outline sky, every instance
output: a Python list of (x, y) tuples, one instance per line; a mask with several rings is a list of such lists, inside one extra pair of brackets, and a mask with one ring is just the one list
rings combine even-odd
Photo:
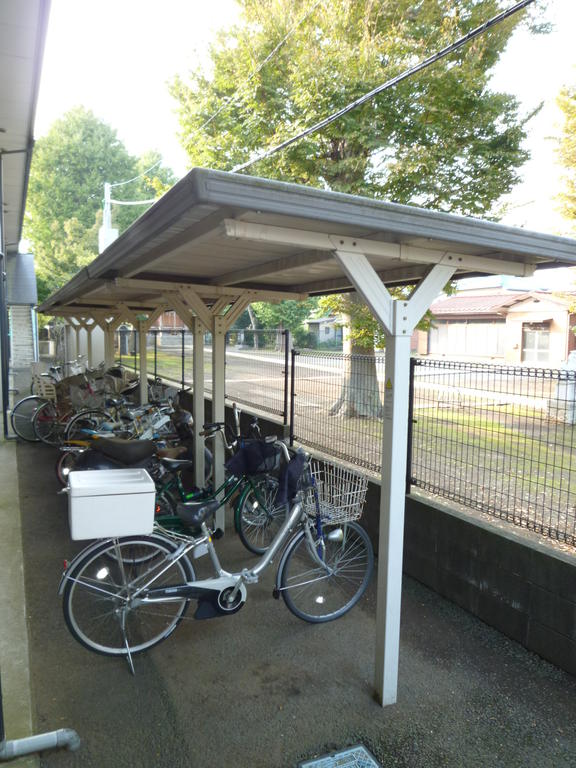
[[(164, 162), (180, 176), (186, 172), (186, 157), (177, 140), (178, 125), (174, 100), (168, 95), (167, 84), (176, 74), (184, 75), (206, 59), (207, 46), (219, 28), (232, 24), (239, 16), (235, 0), (162, 0), (102, 0), (52, 0), (50, 17), (36, 117), (35, 137), (44, 136), (53, 122), (74, 106), (82, 104), (115, 129), (130, 153), (138, 155), (155, 148), (162, 154)], [(523, 181), (506, 201), (509, 211), (503, 219), (504, 223), (553, 234), (568, 234), (567, 226), (558, 213), (555, 198), (561, 186), (561, 169), (556, 161), (556, 139), (561, 134), (562, 117), (555, 101), (561, 86), (576, 83), (576, 0), (548, 0), (546, 19), (554, 23), (554, 31), (548, 35), (535, 36), (517, 32), (494, 74), (493, 87), (516, 95), (526, 113), (543, 101), (543, 110), (529, 125), (527, 146), (533, 157), (522, 170)]]

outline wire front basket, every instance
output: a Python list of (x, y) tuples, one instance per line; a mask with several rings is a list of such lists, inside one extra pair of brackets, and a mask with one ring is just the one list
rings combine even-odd
[(316, 495), (321, 518), (324, 522), (337, 523), (351, 522), (360, 518), (362, 514), (368, 485), (367, 477), (340, 466), (312, 461), (310, 467), (311, 472), (315, 482), (315, 487), (309, 488), (305, 494), (303, 505), (306, 512), (311, 515), (315, 515), (317, 511)]

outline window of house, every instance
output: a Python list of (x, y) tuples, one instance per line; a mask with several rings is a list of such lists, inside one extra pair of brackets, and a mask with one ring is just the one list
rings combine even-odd
[(522, 362), (545, 363), (549, 361), (550, 351), (550, 330), (549, 323), (524, 323), (522, 330)]

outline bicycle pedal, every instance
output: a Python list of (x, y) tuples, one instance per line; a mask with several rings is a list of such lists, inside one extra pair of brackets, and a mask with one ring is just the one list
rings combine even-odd
[(273, 590), (272, 595), (274, 599), (278, 600), (280, 597), (280, 591), (279, 589), (275, 587)]
[(224, 536), (224, 532), (222, 529), (218, 528), (212, 533), (212, 537), (215, 541), (220, 539)]

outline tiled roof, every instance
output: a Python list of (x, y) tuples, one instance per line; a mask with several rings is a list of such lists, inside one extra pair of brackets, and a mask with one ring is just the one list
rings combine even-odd
[(455, 315), (479, 315), (477, 316), (505, 314), (504, 310), (512, 304), (525, 299), (531, 296), (531, 293), (523, 293), (488, 295), (458, 295), (439, 300), (433, 303), (431, 307), (432, 314), (436, 316)]
[(485, 295), (457, 295), (438, 300), (431, 305), (431, 312), (436, 317), (461, 316), (472, 316), (485, 317), (504, 316), (508, 308), (514, 304), (530, 299), (545, 300), (566, 307), (575, 300), (574, 294), (566, 294), (562, 296), (544, 292), (530, 291), (532, 292), (502, 292)]

